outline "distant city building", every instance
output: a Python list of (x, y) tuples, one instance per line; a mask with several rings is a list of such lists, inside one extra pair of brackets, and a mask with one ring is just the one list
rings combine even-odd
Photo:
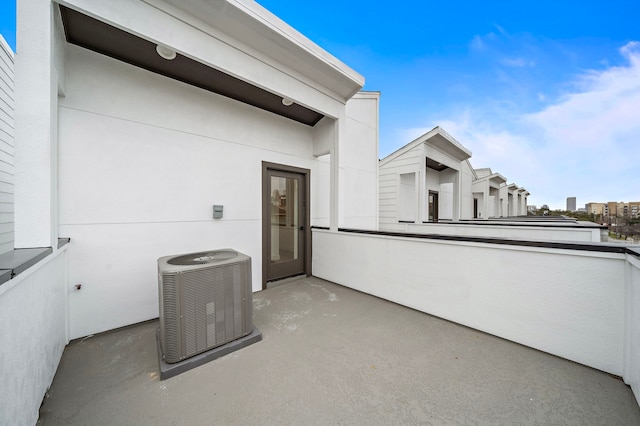
[(587, 213), (595, 215), (603, 215), (606, 207), (607, 205), (604, 203), (589, 203), (585, 205)]
[(566, 202), (566, 210), (572, 212), (577, 210), (576, 207), (576, 197), (567, 197)]
[(533, 213), (535, 213), (537, 210), (537, 206), (533, 205), (528, 205), (527, 207), (527, 211)]
[(618, 215), (618, 209), (619, 203), (617, 202), (608, 202), (606, 207), (605, 208), (605, 215), (614, 217)]
[(593, 203), (587, 203), (585, 206), (587, 213), (595, 215), (602, 215), (606, 217), (621, 217), (640, 218), (640, 201), (635, 202), (627, 202), (629, 203), (621, 202)]

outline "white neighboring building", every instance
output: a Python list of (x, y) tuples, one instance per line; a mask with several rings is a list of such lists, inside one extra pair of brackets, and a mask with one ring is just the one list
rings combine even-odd
[[(59, 3), (22, 1), (18, 9), (17, 102), (16, 129), (17, 148), (16, 247), (56, 247), (58, 236), (72, 238), (68, 252), (69, 338), (75, 338), (158, 317), (157, 258), (166, 255), (229, 247), (252, 256), (253, 290), (261, 290), (268, 280), (311, 271), (310, 226), (377, 228), (378, 93), (360, 93), (364, 78), (253, 1), (113, 0), (108, 2), (66, 0)], [(223, 219), (212, 219), (212, 205), (223, 205)]]
[(503, 194), (506, 194), (503, 201), (506, 203), (506, 211), (508, 212), (507, 216), (512, 217), (523, 216), (527, 216), (527, 198), (530, 193), (524, 188), (519, 186), (514, 183), (503, 185), (504, 190)]
[(520, 187), (514, 183), (506, 184), (505, 182), (500, 189), (500, 197), (501, 199), (503, 216), (511, 217), (522, 216), (527, 216), (527, 198), (530, 193), (525, 189)]
[(439, 126), (435, 128), (394, 152), (379, 162), (379, 225), (381, 230), (398, 231), (405, 231), (409, 228), (416, 229), (411, 224), (422, 224), (439, 222), (497, 218), (511, 216), (526, 215), (526, 198), (530, 193), (514, 184), (507, 185), (507, 179), (499, 173), (493, 173), (490, 168), (474, 169), (470, 162), (471, 152)]
[(15, 173), (14, 162), (14, 107), (15, 103), (14, 86), (14, 53), (0, 34), (0, 254), (14, 250), (14, 177)]
[(528, 213), (527, 202), (528, 197), (531, 193), (524, 188), (520, 188), (519, 191), (519, 200), (518, 215), (521, 216), (527, 216)]
[(394, 230), (399, 223), (411, 223), (449, 221), (471, 218), (472, 208), (471, 183), (473, 179), (473, 170), (467, 161), (471, 156), (471, 152), (440, 127), (435, 128), (381, 160), (379, 164), (379, 205), (380, 229)]
[(482, 219), (498, 218), (502, 216), (502, 205), (500, 195), (500, 187), (507, 182), (507, 179), (499, 173), (493, 173), (490, 168), (482, 168), (480, 169), (474, 169), (477, 179), (473, 181), (472, 188), (474, 199), (477, 206), (474, 210), (477, 211), (473, 218)]

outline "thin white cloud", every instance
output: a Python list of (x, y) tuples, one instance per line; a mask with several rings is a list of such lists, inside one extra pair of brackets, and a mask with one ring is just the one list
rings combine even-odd
[(480, 51), (484, 50), (488, 48), (488, 41), (496, 41), (497, 36), (494, 32), (490, 32), (484, 35), (475, 35), (469, 44), (470, 49)]
[(628, 65), (609, 68), (603, 71), (588, 73), (579, 80), (581, 91), (566, 95), (556, 103), (538, 112), (525, 116), (525, 120), (544, 129), (545, 138), (558, 144), (563, 147), (579, 147), (583, 149), (624, 147), (640, 149), (637, 138), (640, 133), (640, 44), (632, 41), (619, 50), (628, 60)]
[(626, 44), (626, 45), (621, 48), (620, 47), (620, 52), (631, 61), (638, 61), (638, 55), (637, 57), (638, 50), (640, 47), (640, 42), (636, 41), (631, 41)]
[(494, 26), (498, 31), (499, 33), (503, 35), (508, 36), (509, 34), (503, 27), (496, 23)]
[(479, 51), (484, 50), (486, 46), (482, 36), (477, 35), (475, 36), (474, 36), (469, 45), (471, 50), (475, 50)]
[(442, 121), (441, 126), (465, 146), (472, 151), (473, 155), (470, 161), (475, 168), (490, 167), (493, 171), (505, 175), (512, 182), (527, 187), (525, 180), (526, 176), (534, 174), (538, 171), (542, 161), (537, 150), (532, 147), (526, 135), (515, 133), (506, 129), (498, 123), (493, 123), (474, 116), (472, 112), (468, 111), (459, 119)]
[(544, 152), (547, 157), (553, 174), (564, 189), (543, 188), (554, 199), (560, 199), (563, 191), (565, 196), (577, 193), (583, 194), (583, 202), (620, 200), (633, 201), (640, 199), (640, 187), (636, 184), (640, 153), (640, 43), (630, 42), (621, 48), (620, 52), (627, 61), (626, 65), (610, 67), (602, 71), (587, 72), (577, 83), (581, 90), (568, 94), (554, 104), (538, 112), (524, 116), (523, 121), (537, 126), (542, 132)]
[[(472, 163), (475, 167), (487, 167), (506, 176), (509, 180), (532, 191), (531, 204), (548, 204), (553, 208), (563, 208), (567, 196), (577, 196), (579, 204), (595, 201), (640, 201), (640, 187), (637, 183), (640, 163), (640, 42), (630, 42), (618, 50), (626, 62), (622, 65), (609, 67), (603, 70), (586, 72), (570, 84), (575, 90), (558, 99), (540, 111), (507, 117), (485, 105), (479, 105), (429, 124), (440, 125), (473, 152)], [(415, 138), (434, 126), (426, 126), (422, 128), (406, 130)], [(538, 99), (545, 99), (545, 95), (538, 94)]]
[(524, 58), (519, 57), (517, 58), (504, 58), (500, 60), (500, 63), (506, 66), (511, 67), (523, 68), (524, 67), (534, 67), (536, 62), (532, 60), (528, 60)]

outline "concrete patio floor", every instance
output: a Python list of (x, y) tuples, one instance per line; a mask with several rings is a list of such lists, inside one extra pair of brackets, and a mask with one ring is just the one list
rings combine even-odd
[(65, 351), (53, 383), (40, 411), (40, 425), (284, 425), (416, 424), (441, 425), (640, 425), (640, 409), (629, 387), (620, 380), (602, 372), (315, 278), (304, 278), (254, 294), (255, 323), (263, 333), (263, 341), (165, 381), (160, 381), (155, 337), (158, 321), (152, 321), (72, 342)]

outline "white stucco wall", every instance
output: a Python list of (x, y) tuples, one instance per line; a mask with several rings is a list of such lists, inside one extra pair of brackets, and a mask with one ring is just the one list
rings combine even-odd
[(477, 219), (484, 219), (488, 217), (488, 213), (484, 211), (485, 203), (484, 193), (480, 192), (475, 192), (472, 194), (474, 199), (477, 200)]
[(360, 92), (346, 103), (346, 139), (341, 142), (339, 155), (340, 163), (340, 215), (339, 226), (344, 227), (362, 229), (378, 229), (378, 124), (379, 92)]
[(499, 189), (498, 195), (499, 199), (498, 202), (499, 210), (496, 214), (496, 217), (504, 217), (508, 216), (508, 199), (507, 201), (508, 196), (507, 185), (501, 185)]
[[(252, 257), (253, 290), (261, 289), (261, 182), (262, 160), (311, 170), (311, 225), (325, 226), (329, 221), (330, 156), (315, 156), (323, 141), (332, 136), (331, 122), (316, 129), (200, 89), (131, 66), (69, 44), (66, 49), (67, 63), (66, 97), (60, 99), (60, 154), (59, 159), (60, 235), (71, 238), (74, 243), (70, 256), (70, 283), (83, 283), (82, 291), (74, 293), (70, 300), (71, 338), (78, 337), (156, 317), (158, 313), (156, 259), (165, 255), (226, 247), (234, 248)], [(371, 106), (364, 102), (353, 107), (348, 129), (361, 135), (346, 139), (341, 157), (341, 196), (345, 199), (344, 219), (363, 226), (373, 226), (376, 221), (376, 151), (371, 152), (375, 139), (368, 116)], [(224, 218), (216, 221), (211, 218), (213, 204), (224, 204)]]
[[(378, 186), (378, 202), (379, 226), (389, 225), (398, 223), (399, 217), (399, 212), (398, 205), (399, 201), (398, 194), (400, 181), (399, 175), (407, 173), (417, 173), (418, 177), (418, 183), (423, 173), (418, 173), (421, 169), (422, 159), (422, 146), (417, 146), (400, 155), (402, 156), (394, 161), (383, 163), (379, 163), (378, 176), (379, 181)], [(423, 188), (419, 185), (416, 190)]]
[(0, 386), (0, 425), (35, 425), (39, 415), (38, 411), (43, 398), (53, 379), (64, 348), (68, 341), (66, 308), (68, 287), (66, 283), (67, 251), (63, 248), (14, 278), (0, 286), (0, 364), (2, 371), (2, 386)]
[[(465, 243), (319, 231), (313, 233), (314, 248), (313, 271), (316, 276), (437, 316), (602, 370), (619, 375), (623, 373), (625, 314), (625, 255), (472, 243)], [(465, 266), (459, 267), (462, 258)]]
[[(459, 171), (449, 169), (439, 172), (440, 178), (438, 193), (439, 199), (438, 205), (439, 211), (439, 220), (455, 220), (459, 219), (460, 198), (460, 187), (459, 189), (460, 176)], [(428, 195), (425, 192), (425, 197)]]
[(54, 12), (56, 4), (48, 2), (19, 1), (17, 5), (17, 52), (15, 62), (15, 109), (15, 247), (21, 248), (54, 246), (58, 237), (57, 226), (57, 121), (57, 101), (64, 73), (62, 50), (54, 48), (61, 32), (55, 28), (60, 19)]
[[(377, 95), (357, 95), (353, 103), (344, 104), (365, 82), (362, 77), (256, 4), (229, 4), (222, 9), (237, 25), (193, 15), (179, 9), (204, 7), (214, 10), (221, 5), (176, 2), (177, 9), (162, 2), (67, 0), (66, 5), (151, 41), (166, 45), (187, 56), (326, 115), (316, 127), (310, 127), (119, 62), (65, 43), (56, 3), (18, 2), (18, 43), (16, 91), (20, 93), (16, 107), (16, 231), (16, 247), (54, 246), (58, 237), (71, 237), (76, 244), (70, 254), (70, 285), (83, 283), (83, 289), (70, 299), (71, 338), (80, 337), (157, 316), (156, 258), (162, 255), (231, 246), (253, 258), (253, 287), (261, 288), (261, 168), (263, 160), (311, 170), (311, 225), (336, 226), (340, 221), (360, 227), (376, 227)], [(211, 217), (212, 204), (224, 204), (224, 218), (215, 222)]]
[[(519, 205), (518, 192), (519, 187), (515, 185), (510, 188), (508, 187), (514, 184), (510, 184), (506, 185), (502, 185), (499, 190), (499, 195), (502, 200), (502, 216), (505, 217), (512, 216), (516, 216), (520, 215), (519, 211), (520, 209)], [(521, 215), (526, 215), (526, 210), (525, 212)]]
[(473, 196), (472, 192), (473, 170), (468, 161), (463, 161), (461, 164), (459, 177), (460, 193), (460, 205), (459, 218), (463, 220), (473, 218)]

